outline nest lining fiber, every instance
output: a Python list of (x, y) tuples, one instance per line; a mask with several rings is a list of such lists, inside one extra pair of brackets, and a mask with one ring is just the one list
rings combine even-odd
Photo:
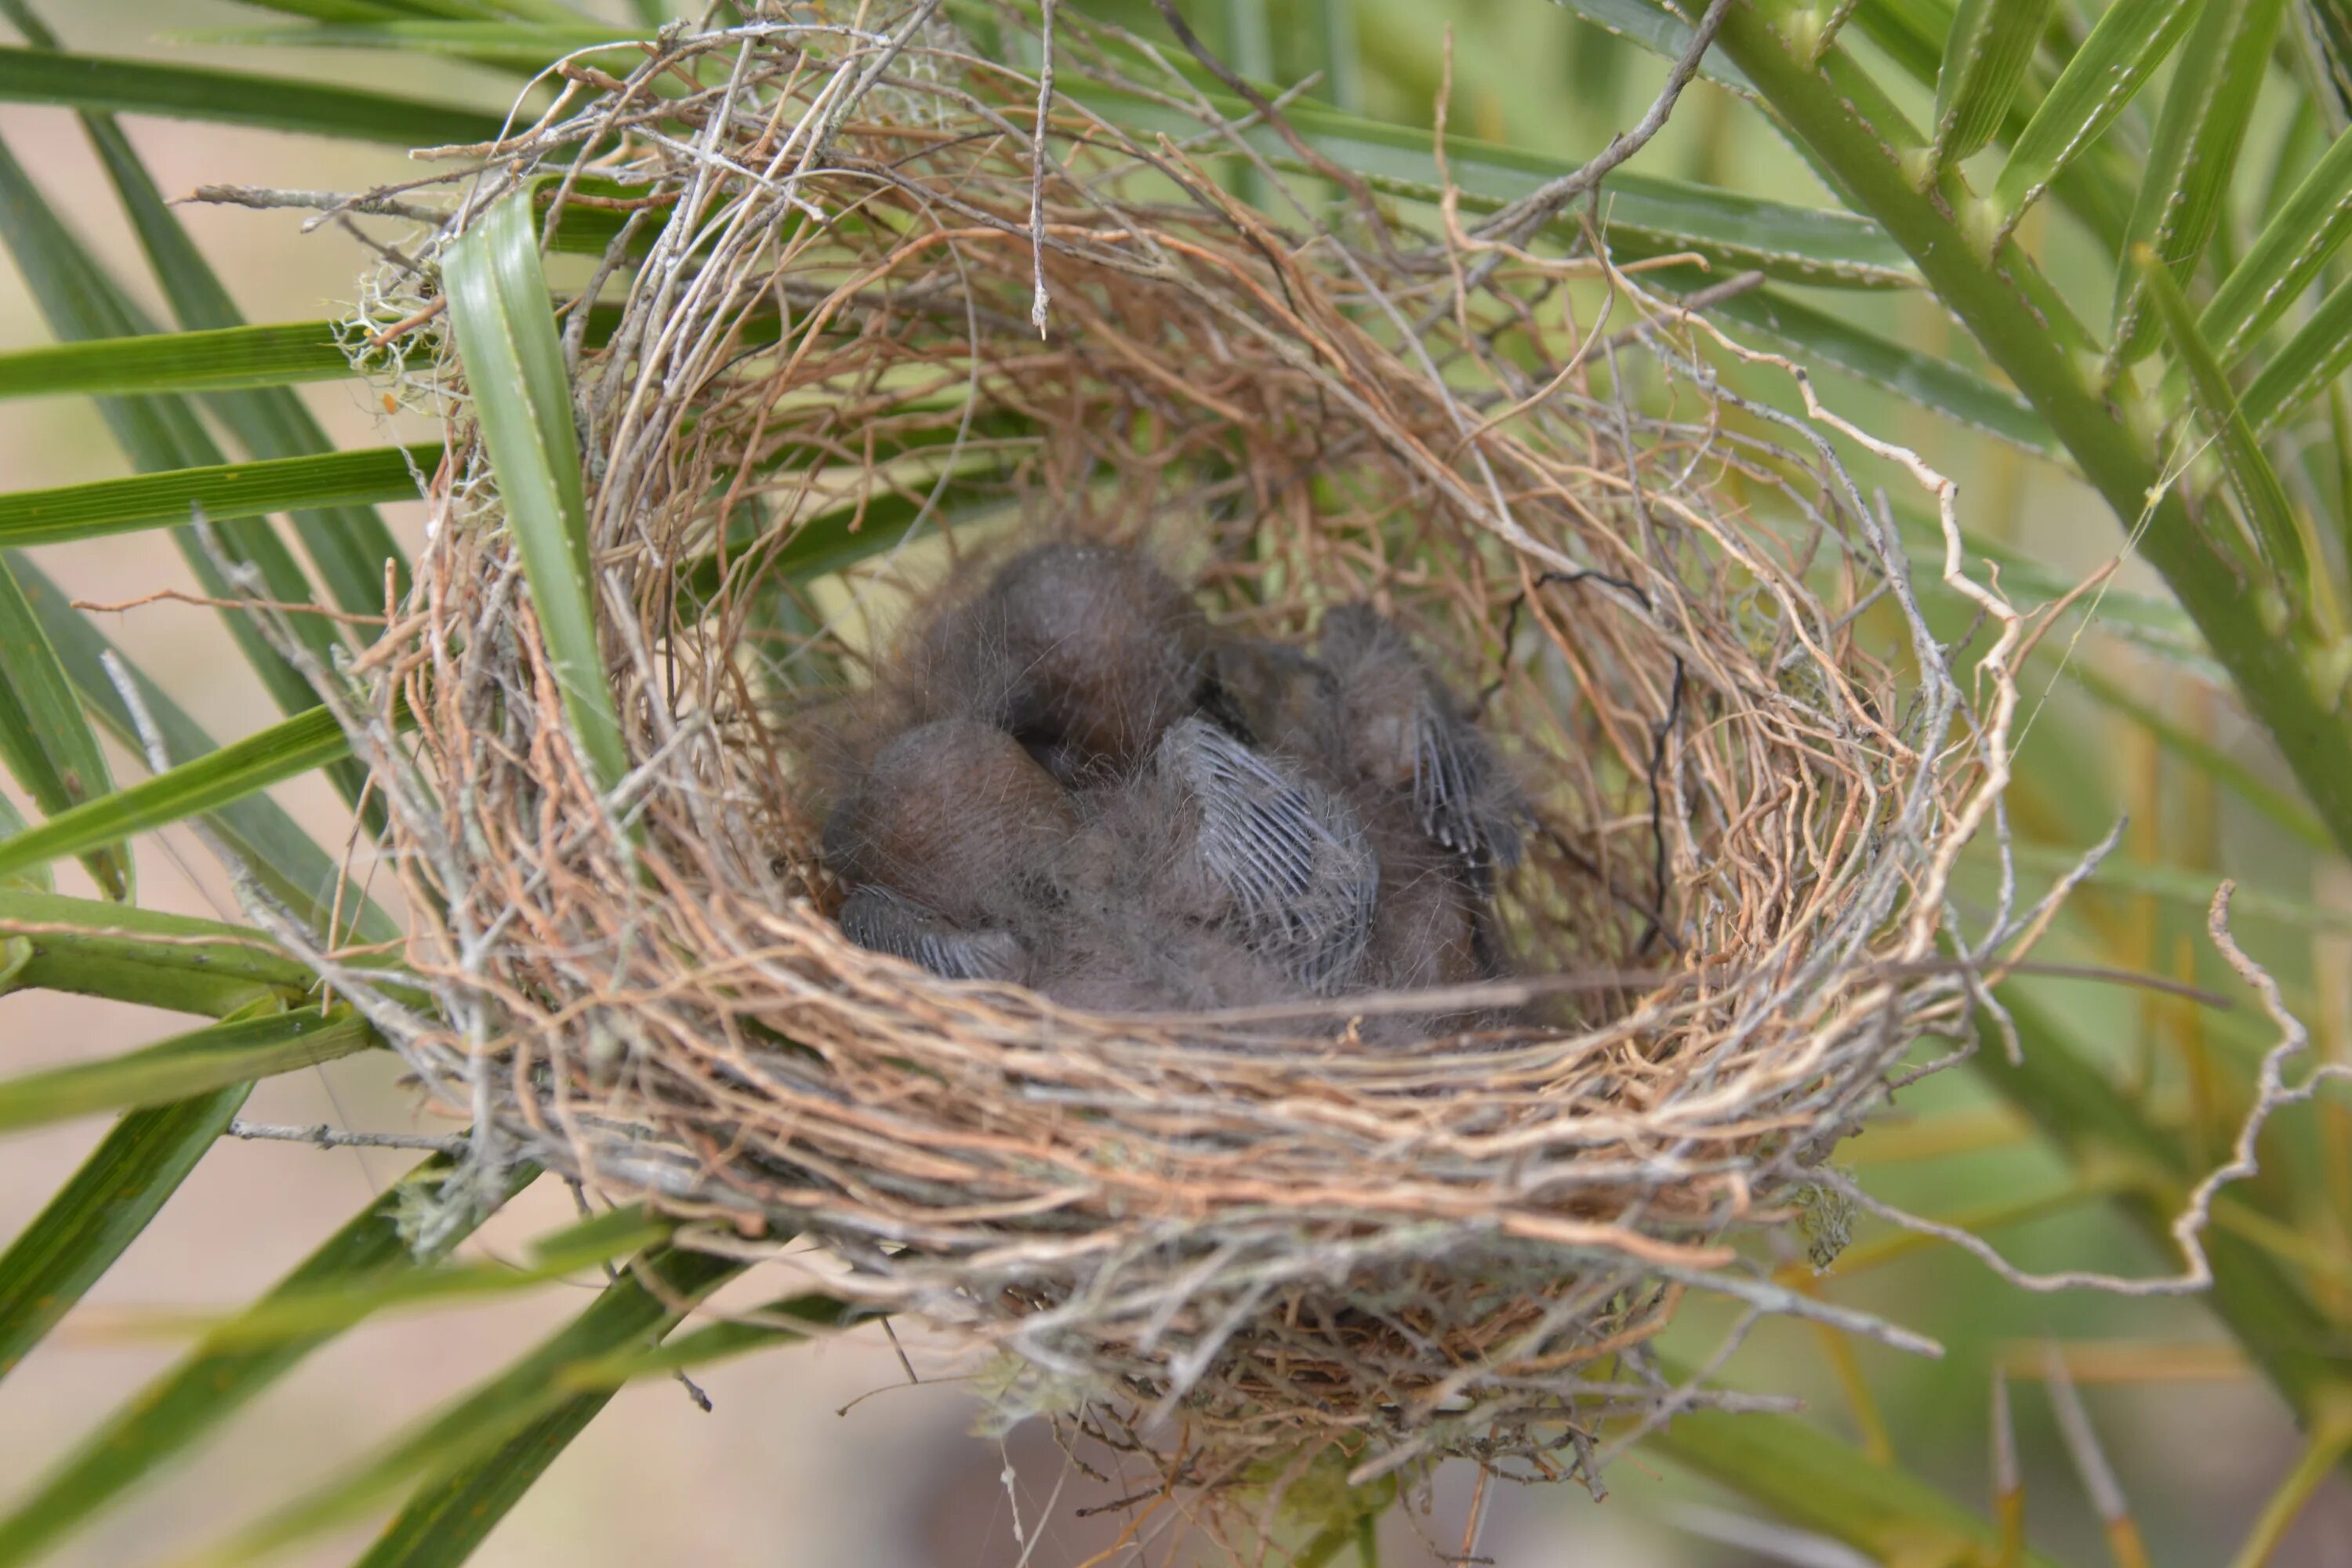
[[(1440, 205), (1283, 195), (1291, 142), (1234, 123), (1136, 39), (1062, 17), (1048, 136), (1036, 146), (1038, 74), (980, 58), (968, 36), (923, 5), (856, 29), (799, 6), (730, 31), (667, 33), (626, 79), (568, 65), (560, 113), (457, 160), (463, 201), (370, 288), (360, 329), (428, 316), (439, 246), (502, 192), (542, 181), (548, 223), (618, 226), (606, 255), (555, 266), (588, 474), (596, 608), (633, 771), (606, 796), (574, 750), (450, 341), (431, 324), (394, 340), (394, 393), (447, 418), (432, 536), (404, 612), (336, 697), (386, 796), (432, 1011), (405, 1007), (331, 963), (492, 1166), (523, 1158), (749, 1237), (804, 1234), (839, 1260), (836, 1289), (957, 1327), (1008, 1352), (1007, 1414), (1045, 1409), (1213, 1486), (1304, 1443), (1339, 1442), (1359, 1475), (1456, 1453), (1522, 1477), (1582, 1476), (1673, 1410), (1736, 1398), (1667, 1374), (1651, 1343), (1691, 1290), (1729, 1300), (1736, 1339), (1759, 1313), (1808, 1312), (1906, 1344), (1908, 1335), (1771, 1283), (1771, 1234), (1928, 1036), (1965, 1050), (1984, 968), (2032, 921), (2005, 902), (1964, 937), (1947, 908), (1949, 868), (2005, 779), (2007, 607), (1970, 700), (1919, 616), (1900, 555), (1813, 425), (1750, 407), (1715, 384), (1690, 325), (1586, 239), (1539, 251), (1483, 241)], [(1220, 624), (1298, 642), (1332, 605), (1375, 603), (1478, 700), (1531, 804), (1528, 858), (1501, 890), (1516, 971), (1465, 1003), (1517, 1005), (1514, 1027), (1369, 1044), (1363, 1018), (1431, 999), (1349, 997), (1341, 1012), (1092, 1016), (1008, 984), (948, 982), (845, 941), (798, 771), (796, 722), (864, 674), (877, 646), (857, 614), (1044, 535), (1143, 543)], [(1111, 93), (1188, 129), (1149, 141), (1087, 108)], [(1035, 17), (1010, 7), (986, 15), (1035, 51)], [(415, 739), (393, 742), (395, 697), (415, 715)], [(843, 590), (821, 601), (801, 584), (830, 568)]]

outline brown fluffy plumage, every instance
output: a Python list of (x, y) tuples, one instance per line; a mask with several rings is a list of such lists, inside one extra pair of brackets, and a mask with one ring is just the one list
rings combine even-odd
[[(853, 889), (839, 919), (851, 939), (958, 979), (1022, 980), (1068, 1004), (1108, 1011), (1178, 1011), (1465, 984), (1501, 973), (1491, 878), (1517, 858), (1520, 796), (1471, 715), (1391, 625), (1364, 605), (1329, 611), (1316, 657), (1279, 642), (1216, 636), (1183, 590), (1139, 552), (1097, 544), (1052, 543), (1014, 555), (981, 591), (933, 613), (867, 700), (890, 732), (871, 741), (832, 805), (824, 834), (827, 863)], [(1411, 1019), (1412, 1033), (1463, 1026), (1459, 1016)]]

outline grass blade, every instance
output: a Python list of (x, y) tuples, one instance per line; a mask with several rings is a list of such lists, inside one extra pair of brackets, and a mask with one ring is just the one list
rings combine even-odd
[(460, 106), (410, 99), (319, 81), (130, 59), (0, 46), (0, 100), (54, 105), (87, 110), (151, 114), (415, 147), (488, 141), (500, 134), (503, 116)]
[(162, 1008), (224, 1017), (272, 995), (290, 1003), (313, 989), (316, 976), (264, 935), (248, 928), (42, 891), (0, 887), (0, 934), (16, 934), (29, 949), (16, 980), (17, 986), (118, 998)]
[[(499, 1261), (444, 1265), (432, 1268), (394, 1268), (378, 1275), (352, 1275), (309, 1289), (280, 1291), (230, 1321), (209, 1326), (209, 1342), (230, 1348), (280, 1340), (310, 1338), (339, 1331), (386, 1310), (466, 1302), (542, 1286), (667, 1241), (676, 1223), (648, 1217), (640, 1206), (604, 1214), (533, 1242), (530, 1265), (517, 1266)], [(154, 1324), (166, 1332), (180, 1327), (177, 1317), (164, 1317)]]
[(2335, 97), (2337, 115), (2352, 110), (2352, 5), (2346, 0), (2311, 0), (2305, 9), (2324, 79)]
[(2162, 322), (2204, 423), (2214, 437), (2220, 458), (2280, 593), (2303, 601), (2299, 607), (2330, 636), (2339, 631), (2326, 578), (2315, 573), (2312, 553), (2284, 488), (2242, 411), (2221, 364), (2197, 326), (2190, 306), (2154, 252), (2145, 247), (2136, 256), (2157, 319)]
[[(53, 816), (112, 791), (111, 774), (95, 733), (54, 648), (4, 558), (0, 560), (0, 666), (7, 674), (0, 683), (0, 760), (44, 813)], [(80, 857), (94, 881), (110, 899), (128, 902), (132, 897), (132, 864), (126, 844), (113, 843), (92, 847)]]
[(373, 1028), (347, 1007), (326, 1013), (306, 1008), (218, 1022), (116, 1058), (21, 1076), (0, 1083), (0, 1131), (10, 1131), (101, 1111), (154, 1106), (334, 1059), (379, 1044)]
[(2198, 0), (2117, 0), (2105, 11), (2016, 140), (1992, 190), (1993, 234), (2006, 237), (2026, 211), (2127, 106), (2179, 39), (2195, 13)]
[[(1669, 60), (1679, 60), (1688, 50), (1693, 36), (1692, 27), (1676, 16), (1644, 0), (1559, 0), (1567, 8), (1599, 28)], [(1753, 100), (1756, 89), (1742, 71), (1717, 50), (1710, 49), (1700, 62), (1699, 76)]]
[[(2210, 907), (2219, 877), (2213, 872), (2166, 862), (2150, 862), (2110, 854), (2081, 886), (2117, 893), (2144, 893), (2174, 904), (2200, 920)], [(2352, 912), (2242, 887), (2232, 895), (2233, 918), (2278, 921), (2307, 931), (2352, 931)], [(2018, 841), (2011, 846), (2011, 858), (2021, 872), (2054, 880), (2078, 868), (2089, 847), (2060, 847)]]
[(317, 456), (219, 464), (0, 495), (0, 548), (20, 548), (186, 523), (195, 507), (215, 522), (307, 507), (415, 499), (418, 493), (415, 468), (437, 466), (443, 452), (437, 444), (357, 449)]
[[(658, 1349), (576, 1364), (559, 1385), (586, 1388), (519, 1430), (493, 1452), (479, 1459), (446, 1468), (421, 1484), (354, 1568), (452, 1568), (467, 1560), (562, 1449), (609, 1400), (611, 1391), (634, 1379), (803, 1340), (807, 1331), (765, 1322), (714, 1322)], [(777, 1302), (760, 1313), (762, 1318), (787, 1317), (813, 1328), (837, 1321), (840, 1303), (813, 1295)]]
[(67, 812), (0, 844), (0, 875), (201, 814), (350, 755), (349, 740), (332, 714), (321, 706), (128, 787)]
[(331, 323), (321, 321), (89, 341), (0, 354), (0, 399), (47, 395), (204, 392), (286, 385), (344, 378), (353, 374), (348, 359), (334, 342)]
[(2336, 138), (2270, 218), (2242, 259), (2219, 288), (2199, 321), (2218, 359), (2231, 364), (2301, 296), (2352, 232), (2352, 135)]
[[(205, 1435), (334, 1334), (322, 1332), (259, 1342), (209, 1337), (116, 1411), (59, 1463), (0, 1526), (0, 1568), (18, 1568)], [(528, 1165), (513, 1173), (489, 1203), (448, 1204), (438, 1199), (454, 1164), (438, 1154), (415, 1168), (308, 1257), (257, 1303), (257, 1310), (290, 1293), (318, 1291), (357, 1278), (376, 1278), (436, 1263), (539, 1173)], [(414, 1249), (403, 1234), (422, 1204), (433, 1204), (450, 1219), (432, 1231), (429, 1242)]]
[[(2147, 730), (2158, 743), (2258, 810), (2273, 824), (2314, 849), (2326, 852), (2334, 845), (2326, 826), (2296, 796), (2273, 785), (2246, 762), (2132, 695), (2125, 687), (2096, 673), (2085, 660), (2071, 659), (2065, 665), (2066, 677), (2101, 704)], [(2203, 895), (2210, 901), (2210, 889)]]
[(692, 1305), (741, 1269), (741, 1263), (663, 1247), (635, 1260), (574, 1320), (501, 1373), (391, 1444), (353, 1471), (279, 1510), (200, 1560), (208, 1563), (239, 1563), (362, 1514), (418, 1478), (456, 1477), (467, 1464), (493, 1457), (518, 1430), (545, 1422), (535, 1446), (538, 1462), (515, 1472), (509, 1484), (519, 1494), (610, 1399), (609, 1390), (576, 1394), (564, 1381), (581, 1363), (593, 1363), (667, 1334)]
[[(1729, 272), (1755, 268), (1786, 280), (1830, 286), (1885, 288), (1916, 286), (1916, 275), (1900, 249), (1875, 226), (1851, 214), (1754, 198), (1712, 187), (1619, 172), (1609, 178), (1608, 230), (1613, 246), (1626, 257), (1686, 250), (1703, 254)], [(1382, 193), (1435, 204), (1443, 193), (1427, 132), (1344, 114), (1309, 101), (1286, 106), (1284, 117), (1307, 142)], [(1491, 213), (1577, 167), (1572, 162), (1475, 139), (1448, 135), (1446, 154), (1465, 212)], [(1089, 85), (1072, 95), (1132, 131), (1197, 135), (1200, 122), (1171, 109)], [(1307, 171), (1276, 133), (1261, 127), (1244, 133), (1272, 166), (1293, 172)], [(1236, 121), (1247, 118), (1249, 109), (1238, 100), (1205, 91), (1204, 100)]]
[[(1642, 1451), (1663, 1456), (1768, 1508), (1786, 1522), (1847, 1544), (1881, 1562), (1960, 1563), (1989, 1561), (1998, 1541), (1998, 1528), (1901, 1469), (1876, 1463), (1862, 1452), (1795, 1418), (1764, 1412), (1686, 1411), (1644, 1440)], [(2055, 1568), (2047, 1557), (2029, 1552), (2023, 1562), (2040, 1568)]]
[(250, 1082), (238, 1082), (189, 1099), (131, 1113), (120, 1120), (74, 1174), (0, 1257), (0, 1378), (11, 1372), (145, 1228), (226, 1128), (250, 1093)]
[(448, 250), (445, 269), (450, 312), (474, 405), (551, 666), (585, 759), (602, 788), (614, 788), (627, 770), (626, 750), (614, 706), (598, 634), (582, 468), (561, 342), (537, 248), (528, 193), (518, 193), (481, 214)]
[[(16, 986), (17, 974), (29, 955), (29, 947), (19, 938), (0, 936), (0, 995)], [(26, 869), (0, 879), (0, 889), (16, 886), (42, 892), (53, 890), (53, 881), (46, 866)], [(21, 813), (5, 795), (0, 795), (0, 840), (24, 831), (27, 825)]]
[(2220, 221), (2246, 128), (2265, 75), (2285, 0), (2209, 0), (2198, 16), (2159, 114), (2117, 276), (2109, 354), (2115, 365), (2129, 364), (2153, 346), (2145, 304), (2146, 275), (2137, 254), (2142, 245), (2149, 247), (2184, 289)]
[(1935, 153), (1939, 163), (1957, 163), (1987, 145), (2007, 113), (2033, 58), (2050, 8), (2050, 0), (1960, 0), (1947, 42), (1937, 82)]
[(2298, 414), (2352, 363), (2352, 279), (2336, 287), (2247, 386), (2240, 405), (2249, 425), (2259, 434), (2268, 434)]
[[(341, 921), (330, 936), (383, 944), (397, 941), (402, 931), (362, 889), (346, 884), (341, 868), (267, 795), (249, 794), (214, 807), (204, 816), (208, 826), (270, 894), (317, 933), (328, 934), (339, 907)], [(131, 710), (107, 675), (102, 658), (112, 651), (131, 677), (173, 763), (187, 763), (219, 750), (212, 736), (111, 644), (24, 554), (4, 557), (26, 592), (89, 710), (118, 742), (136, 751), (144, 745)]]
[(212, 47), (345, 47), (457, 56), (485, 64), (534, 72), (562, 57), (573, 56), (593, 66), (633, 65), (644, 58), (640, 51), (626, 47), (630, 40), (653, 36), (646, 30), (607, 26), (577, 19), (564, 23), (448, 19), (331, 22), (315, 26), (203, 29), (164, 35), (163, 42)]
[(1313, 0), (1308, 7), (1316, 68), (1323, 74), (1318, 95), (1346, 113), (1361, 113), (1364, 108), (1363, 70), (1353, 0)]

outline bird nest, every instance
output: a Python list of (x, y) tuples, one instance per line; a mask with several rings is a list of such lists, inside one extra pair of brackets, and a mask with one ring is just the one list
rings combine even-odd
[[(1451, 1454), (1525, 1477), (1582, 1476), (1678, 1408), (1734, 1401), (1656, 1353), (1654, 1339), (1694, 1292), (1728, 1302), (1727, 1348), (1762, 1313), (1803, 1312), (1914, 1346), (1910, 1336), (1773, 1282), (1791, 1232), (1833, 1247), (1843, 1181), (1823, 1156), (1905, 1078), (1967, 1050), (1985, 981), (2036, 920), (2003, 899), (1963, 934), (1947, 897), (1956, 858), (2001, 789), (2017, 618), (1994, 592), (1947, 573), (1979, 612), (1968, 689), (1923, 619), (1898, 543), (1826, 438), (1844, 433), (1949, 500), (1949, 487), (1814, 405), (1796, 416), (1738, 397), (1709, 370), (1739, 353), (1572, 226), (1466, 228), (1451, 191), (1376, 192), (1288, 132), (1275, 104), (1244, 114), (1126, 34), (1062, 17), (1042, 71), (1034, 22), (1006, 9), (987, 54), (924, 5), (883, 27), (797, 18), (662, 38), (626, 78), (568, 63), (557, 109), (501, 142), (461, 150), (463, 200), (374, 281), (360, 317), (388, 391), (446, 418), (429, 546), (386, 637), (333, 692), (388, 805), (426, 1007), (329, 961), (492, 1168), (528, 1159), (745, 1244), (813, 1237), (848, 1298), (952, 1325), (1004, 1352), (1003, 1412), (1044, 1411), (1211, 1487), (1336, 1444), (1358, 1478)], [(947, 980), (845, 939), (808, 781), (806, 727), (870, 687), (895, 632), (935, 592), (1043, 536), (1144, 545), (1220, 629), (1302, 646), (1334, 606), (1374, 605), (1477, 713), (1525, 797), (1525, 857), (1496, 892), (1510, 963), (1457, 994), (1357, 993), (1196, 1014), (1087, 1012), (1009, 982)], [(628, 765), (602, 786), (567, 716), (437, 297), (440, 247), (505, 192), (530, 186), (549, 247), (585, 463), (593, 601)], [(1449, 1010), (1477, 1026), (1375, 1027)]]

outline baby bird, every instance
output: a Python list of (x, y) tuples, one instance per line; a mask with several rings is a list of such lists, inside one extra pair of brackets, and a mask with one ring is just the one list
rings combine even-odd
[(1347, 763), (1358, 778), (1378, 788), (1408, 793), (1420, 827), (1430, 839), (1456, 855), (1485, 881), (1494, 868), (1510, 869), (1521, 857), (1524, 800), (1466, 706), (1434, 676), (1397, 628), (1368, 605), (1349, 605), (1327, 613), (1318, 643), (1320, 660), (1334, 680), (1337, 730)]
[(1025, 944), (1010, 931), (998, 930), (964, 931), (879, 884), (865, 884), (851, 891), (836, 917), (843, 932), (860, 947), (893, 954), (949, 979), (1024, 982), (1031, 976), (1031, 955)]
[(933, 657), (976, 692), (970, 705), (1013, 736), (1049, 774), (1068, 787), (1078, 787), (1125, 776), (1148, 757), (1167, 726), (1192, 707), (1199, 683), (1206, 623), (1181, 588), (1139, 552), (1101, 544), (1058, 542), (1032, 548), (1007, 562), (983, 593), (934, 638)]
[(950, 718), (908, 728), (883, 744), (825, 822), (823, 837), (827, 863), (856, 889), (841, 918), (844, 931), (862, 945), (896, 953), (950, 977), (1014, 977), (1024, 969), (1043, 878), (1078, 826), (1078, 814), (1066, 792), (1011, 735), (974, 721)]
[(1174, 826), (1174, 852), (1166, 862), (1169, 907), (1199, 920), (1229, 921), (1249, 950), (1316, 994), (1332, 994), (1355, 979), (1371, 929), (1380, 867), (1365, 831), (1348, 804), (1278, 757), (1265, 755), (1201, 718), (1187, 717), (1168, 727), (1153, 756), (1150, 805)]

